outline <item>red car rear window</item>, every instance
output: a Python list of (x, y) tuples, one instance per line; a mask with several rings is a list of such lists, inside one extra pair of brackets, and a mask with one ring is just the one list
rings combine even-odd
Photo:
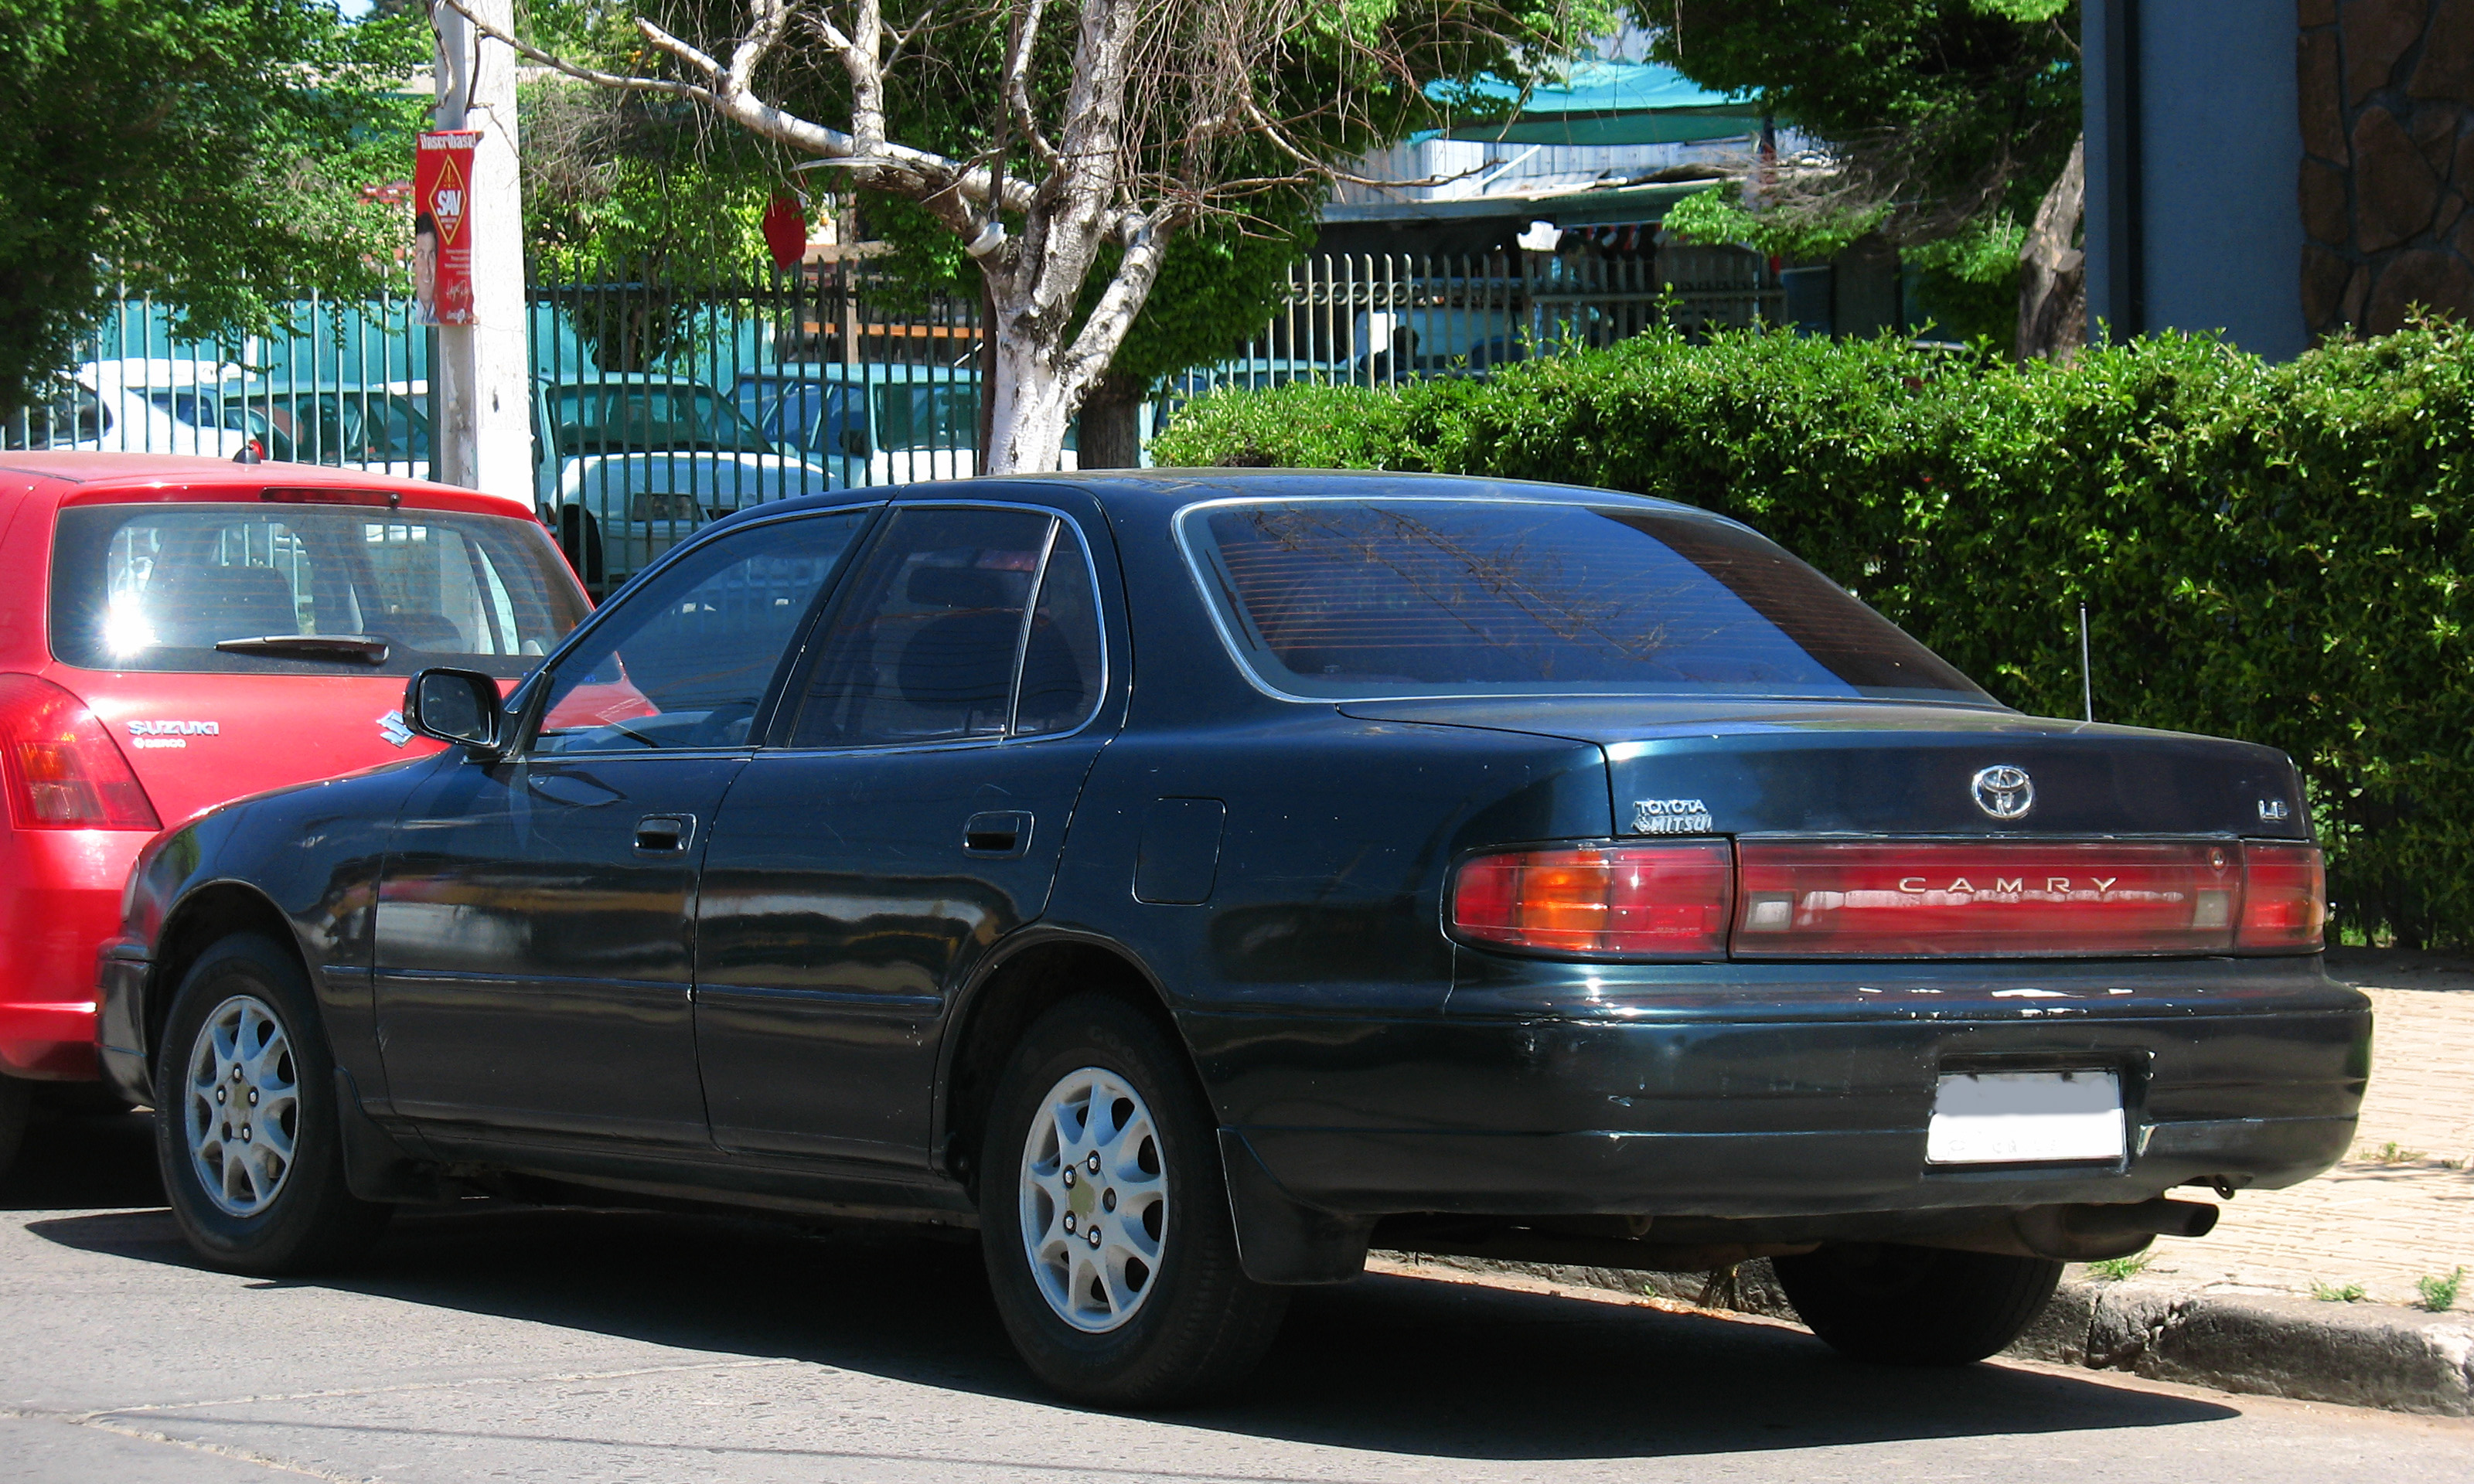
[(100, 670), (268, 673), (353, 671), (397, 674), (447, 663), (509, 678), (524, 673), (583, 617), (587, 605), (563, 559), (536, 522), (436, 510), (383, 511), (340, 504), (179, 502), (74, 505), (58, 513), (49, 611), (53, 654), (64, 663)]

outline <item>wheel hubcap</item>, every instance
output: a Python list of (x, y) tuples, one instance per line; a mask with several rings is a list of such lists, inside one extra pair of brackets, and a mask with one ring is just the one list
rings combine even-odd
[(192, 1166), (206, 1194), (225, 1213), (245, 1218), (261, 1212), (279, 1195), (292, 1164), (299, 1112), (297, 1069), (285, 1030), (272, 1007), (255, 996), (244, 994), (228, 998), (205, 1019), (193, 1043), (188, 1063), (184, 1124)]
[(1146, 1103), (1126, 1080), (1102, 1068), (1086, 1067), (1066, 1075), (1043, 1098), (1027, 1137), (1019, 1179), (1020, 1229), (1034, 1281), (1055, 1313), (1079, 1330), (1105, 1333), (1130, 1321), (1155, 1286), (1167, 1230), (1167, 1191), (1159, 1135)]

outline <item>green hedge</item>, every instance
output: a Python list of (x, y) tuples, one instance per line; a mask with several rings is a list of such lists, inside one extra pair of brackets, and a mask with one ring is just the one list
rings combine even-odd
[(2474, 569), (2474, 335), (2439, 324), (2327, 347), (2276, 367), (2206, 340), (2167, 336), (2090, 352), (2069, 367), (1979, 365), (1901, 346), (1748, 333), (1696, 345), (1666, 335), (1509, 368), (1490, 381), (1439, 379), (1391, 394), (1320, 385), (1215, 395), (1193, 404), (1152, 446), (1160, 465), (1385, 467), (1540, 479), (1656, 494), (1733, 515), (1795, 549), (2022, 710), (2078, 715), (2077, 604), (2091, 610), (2098, 719), (2255, 739), (2285, 749), (2309, 777), (2341, 923), (2411, 945), (2474, 941), (2474, 598), (2465, 579)]

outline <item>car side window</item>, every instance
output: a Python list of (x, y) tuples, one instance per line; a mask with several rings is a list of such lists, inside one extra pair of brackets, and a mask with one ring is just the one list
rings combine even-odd
[(804, 748), (893, 746), (1070, 730), (1087, 716), (1100, 683), (1098, 627), (1088, 567), (1071, 527), (1052, 515), (1013, 510), (930, 508), (899, 511), (854, 573), (822, 641), (788, 745)]
[(1087, 720), (1100, 700), (1103, 676), (1103, 641), (1091, 565), (1072, 525), (1060, 523), (1045, 566), (1038, 602), (1026, 638), (1013, 732), (1017, 735), (1050, 734), (1074, 730)]
[(750, 724), (787, 649), (821, 589), (866, 518), (866, 511), (851, 511), (747, 527), (700, 547), (618, 601), (559, 663), (531, 751), (555, 754), (740, 746), (747, 742)]

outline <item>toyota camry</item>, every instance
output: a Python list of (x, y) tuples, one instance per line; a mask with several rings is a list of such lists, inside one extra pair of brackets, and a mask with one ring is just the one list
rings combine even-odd
[(1963, 1364), (2006, 1346), (2050, 1295), (2062, 1265), (2207, 1232), (2222, 1194), (2306, 1180), (2347, 1147), (2367, 1072), (2368, 1006), (2322, 970), (2323, 871), (2295, 768), (2269, 747), (2020, 714), (1755, 531), (1689, 507), (1592, 490), (1387, 474), (1152, 470), (921, 485), (768, 503), (704, 529), (632, 581), (506, 697), (486, 673), (432, 668), (409, 680), (402, 717), (446, 752), (222, 807), (153, 842), (102, 963), (102, 1060), (126, 1095), (153, 1103), (172, 1211), (206, 1261), (275, 1274), (349, 1259), (396, 1205), (464, 1195), (692, 1202), (975, 1231), (1004, 1323), (1033, 1373), (1071, 1397), (1153, 1404), (1231, 1385), (1263, 1353), (1293, 1287), (1347, 1281), (1373, 1246), (1642, 1270), (1706, 1271), (1762, 1257), (1819, 1338), (1870, 1362)]

